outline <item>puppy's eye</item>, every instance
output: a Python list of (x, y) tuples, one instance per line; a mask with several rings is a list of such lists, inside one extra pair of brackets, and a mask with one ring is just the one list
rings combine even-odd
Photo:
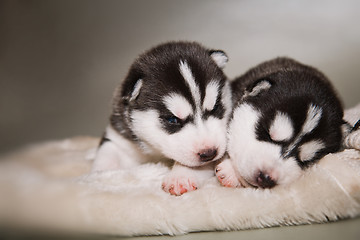
[(258, 124), (256, 127), (256, 131), (257, 139), (263, 141), (269, 142), (273, 142), (270, 136), (268, 129), (268, 127), (263, 124), (259, 123)]
[(177, 125), (181, 123), (181, 120), (175, 116), (170, 116), (165, 118), (168, 123), (171, 124)]
[(219, 100), (218, 100), (213, 107), (213, 109), (211, 110), (206, 110), (204, 114), (205, 119), (206, 119), (211, 116), (216, 118), (221, 119), (224, 117), (225, 110), (223, 106), (222, 105)]

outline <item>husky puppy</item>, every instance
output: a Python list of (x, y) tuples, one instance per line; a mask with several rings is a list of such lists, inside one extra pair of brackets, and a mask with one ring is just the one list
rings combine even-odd
[(114, 94), (113, 106), (109, 124), (101, 141), (93, 167), (92, 171), (98, 171), (115, 169), (130, 168), (139, 164), (167, 159), (175, 161), (173, 168), (163, 181), (162, 187), (167, 192), (174, 195), (179, 195), (198, 188), (204, 180), (214, 175), (214, 164), (208, 164), (221, 158), (226, 150), (226, 132), (228, 119), (231, 112), (232, 106), (230, 85), (222, 70), (228, 59), (224, 51), (207, 49), (195, 42), (169, 42), (153, 48), (138, 57), (132, 65), (124, 81)]
[(271, 188), (277, 185), (286, 185), (296, 180), (303, 172), (307, 168), (315, 163), (326, 154), (339, 150), (342, 138), (343, 109), (341, 103), (328, 79), (321, 73), (310, 66), (306, 66), (288, 58), (277, 58), (261, 64), (251, 69), (232, 83), (234, 106), (233, 113), (229, 123), (228, 134), (228, 157), (216, 167), (216, 174), (222, 185), (230, 187), (245, 187), (250, 186), (262, 188)]

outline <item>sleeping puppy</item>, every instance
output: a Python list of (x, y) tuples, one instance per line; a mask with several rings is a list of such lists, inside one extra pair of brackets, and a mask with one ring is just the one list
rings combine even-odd
[(321, 73), (312, 67), (306, 66), (288, 58), (277, 58), (260, 64), (232, 82), (234, 108), (228, 130), (228, 152), (229, 156), (216, 167), (216, 174), (222, 185), (230, 187), (244, 187), (271, 188), (277, 185), (285, 185), (291, 183), (301, 176), (304, 170), (315, 163), (326, 154), (338, 151), (341, 145), (342, 135), (343, 111), (341, 103), (328, 79)]
[(169, 42), (153, 48), (138, 57), (131, 67), (126, 78), (114, 95), (112, 112), (110, 118), (110, 122), (101, 141), (93, 166), (92, 171), (130, 168), (142, 163), (173, 159), (175, 163), (169, 175), (164, 178), (162, 186), (165, 191), (175, 195), (180, 195), (186, 192), (194, 190), (201, 186), (202, 182), (214, 175), (214, 162), (222, 157), (226, 149), (226, 131), (227, 123), (232, 107), (230, 85), (222, 71), (228, 59), (224, 51), (207, 49), (197, 43), (191, 42)]

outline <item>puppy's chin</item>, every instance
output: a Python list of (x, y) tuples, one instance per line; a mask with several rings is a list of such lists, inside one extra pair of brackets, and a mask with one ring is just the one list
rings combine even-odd
[(214, 161), (205, 162), (197, 161), (193, 160), (195, 161), (185, 161), (183, 160), (179, 161), (172, 159), (176, 162), (182, 165), (187, 167), (194, 168), (200, 167), (213, 163)]
[(189, 161), (185, 161), (184, 159), (180, 159), (178, 160), (172, 159), (176, 162), (181, 164), (182, 165), (193, 168), (200, 167), (212, 164), (216, 162), (216, 161), (220, 159), (220, 157), (218, 157), (210, 161), (204, 161), (206, 162), (197, 160)]
[(204, 157), (200, 157), (201, 154), (196, 150), (191, 150), (180, 152), (181, 153), (177, 154), (176, 155), (174, 151), (169, 153), (168, 150), (164, 155), (178, 163), (184, 166), (191, 167), (200, 167), (208, 165), (213, 163), (220, 159), (224, 154), (225, 152), (225, 147), (218, 147), (220, 148), (216, 148), (215, 152), (211, 154)]

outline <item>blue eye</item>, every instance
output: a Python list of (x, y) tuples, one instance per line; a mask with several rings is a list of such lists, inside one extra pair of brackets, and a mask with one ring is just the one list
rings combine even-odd
[(169, 122), (167, 123), (174, 124), (179, 124), (180, 123), (180, 119), (174, 116), (169, 116), (171, 117), (167, 117), (166, 120)]

